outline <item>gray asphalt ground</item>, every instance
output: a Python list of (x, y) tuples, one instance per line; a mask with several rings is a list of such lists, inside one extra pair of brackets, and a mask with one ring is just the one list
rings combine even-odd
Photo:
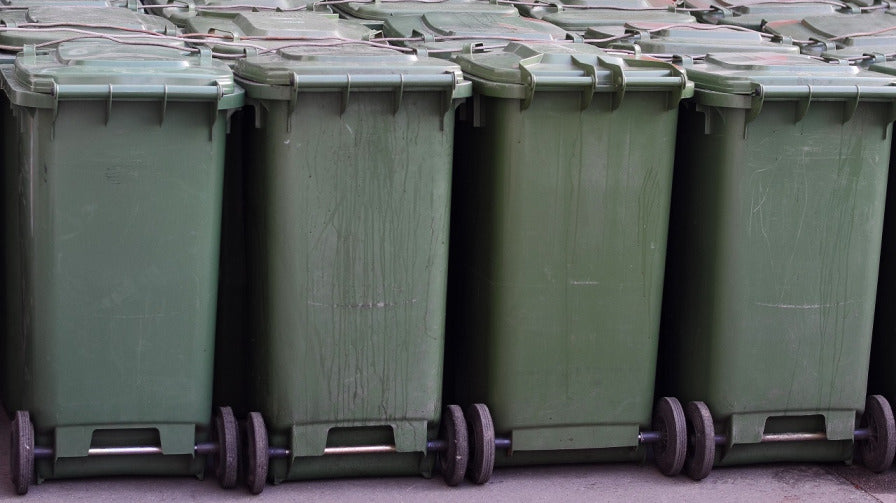
[(490, 483), (481, 487), (465, 483), (455, 488), (446, 487), (440, 478), (407, 477), (378, 479), (351, 479), (285, 483), (278, 486), (268, 486), (260, 496), (252, 496), (242, 488), (226, 491), (220, 489), (212, 476), (202, 482), (192, 478), (109, 478), (51, 481), (32, 487), (27, 496), (16, 496), (9, 480), (9, 425), (4, 414), (0, 426), (0, 501), (117, 502), (223, 502), (235, 500), (252, 500), (259, 503), (282, 502), (430, 502), (604, 502), (608, 501), (653, 503), (682, 501), (693, 502), (896, 502), (896, 468), (882, 474), (872, 474), (860, 466), (799, 464), (784, 464), (716, 469), (702, 482), (694, 482), (684, 476), (672, 478), (663, 476), (652, 465), (620, 464), (582, 465), (497, 469)]

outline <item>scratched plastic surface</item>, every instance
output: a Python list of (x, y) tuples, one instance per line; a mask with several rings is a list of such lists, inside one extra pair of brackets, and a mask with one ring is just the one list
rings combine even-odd
[[(670, 64), (655, 62), (639, 68), (635, 59), (608, 57), (598, 48), (582, 44), (513, 43), (500, 52), (461, 55), (456, 59), (474, 82), (477, 123), (465, 122), (460, 125), (452, 230), (452, 328), (448, 346), (452, 362), (452, 392), (461, 403), (484, 402), (491, 408), (498, 436), (513, 438), (514, 456), (499, 463), (569, 462), (582, 459), (575, 449), (629, 448), (614, 452), (615, 460), (636, 458), (638, 429), (650, 426), (677, 112), (675, 93), (685, 82)], [(614, 66), (630, 80), (654, 81), (646, 91), (630, 86), (615, 111), (612, 107), (615, 89), (609, 68)], [(521, 68), (534, 76), (535, 92), (527, 109), (523, 105), (526, 78)]]
[[(14, 197), (4, 200), (7, 277), (17, 278), (6, 285), (10, 308), (4, 318), (8, 332), (4, 366), (7, 410), (29, 410), (35, 425), (38, 445), (54, 447), (60, 461), (42, 460), (38, 463), (39, 478), (121, 474), (202, 474), (203, 460), (192, 455), (192, 443), (207, 438), (211, 407), (212, 362), (226, 113), (215, 101), (169, 102), (162, 115), (163, 85), (188, 75), (178, 83), (214, 95), (223, 90), (222, 107), (236, 92), (227, 66), (172, 49), (150, 48), (141, 56), (167, 66), (167, 73), (139, 79), (149, 86), (126, 97), (81, 101), (70, 100), (66, 85), (78, 83), (80, 91), (106, 92), (134, 72), (141, 55), (135, 48), (81, 43), (60, 46), (61, 58), (53, 50), (18, 58), (18, 80), (11, 68), (4, 68), (2, 85), (15, 113), (5, 113), (5, 186)], [(85, 458), (92, 439), (109, 445), (161, 445), (164, 451), (181, 455), (144, 458)], [(58, 83), (57, 108), (51, 95), (31, 90), (37, 81)], [(126, 429), (117, 433), (93, 435), (93, 430)]]
[[(748, 444), (739, 458), (737, 446), (723, 454), (722, 463), (807, 459), (805, 449), (819, 449), (819, 444), (757, 445), (761, 433), (772, 432), (783, 416), (801, 417), (788, 431), (822, 431), (849, 447), (855, 415), (864, 408), (891, 137), (889, 109), (896, 94), (888, 77), (850, 67), (821, 63), (803, 55), (715, 55), (687, 70), (697, 87), (696, 104), (682, 111), (670, 240), (671, 245), (665, 295), (661, 390), (687, 400), (704, 400), (731, 444)], [(808, 460), (849, 460), (851, 451), (832, 444), (827, 451), (813, 451)], [(749, 96), (749, 82), (763, 85), (764, 103), (751, 121), (751, 110), (762, 98)]]
[[(272, 446), (291, 447), (295, 456), (304, 457), (294, 463), (272, 462), (272, 479), (430, 472), (433, 456), (424, 456), (427, 438), (434, 438), (440, 417), (454, 110), (449, 106), (459, 68), (450, 62), (375, 47), (335, 45), (331, 47), (297, 47), (239, 61), (234, 69), (251, 98), (259, 102), (260, 123), (250, 131), (247, 156), (255, 161), (247, 172), (249, 216), (249, 266), (252, 297), (252, 409), (261, 411), (270, 430)], [(402, 454), (322, 458), (324, 445), (362, 445), (367, 442), (394, 443)], [(330, 83), (294, 91), (288, 77), (299, 83), (312, 78), (331, 78)], [(432, 77), (439, 81), (420, 89), (415, 79)]]

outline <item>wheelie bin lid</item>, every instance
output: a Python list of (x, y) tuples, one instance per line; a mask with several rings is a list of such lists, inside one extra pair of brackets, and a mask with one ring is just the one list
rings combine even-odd
[(576, 12), (594, 10), (601, 12), (607, 16), (623, 17), (627, 15), (639, 15), (653, 12), (666, 13), (675, 8), (677, 2), (673, 0), (556, 0), (552, 1), (544, 0), (524, 0), (516, 5), (522, 15), (541, 19), (546, 15), (567, 11)]
[(294, 44), (298, 40), (283, 40), (302, 38), (329, 40), (369, 40), (377, 37), (381, 33), (354, 21), (339, 19), (337, 14), (302, 11), (279, 12), (265, 11), (263, 12), (242, 12), (233, 17), (203, 16), (196, 16), (186, 21), (184, 31), (188, 33), (205, 34), (222, 37), (223, 44), (208, 44), (217, 53), (244, 53), (244, 47), (240, 43), (271, 48)]
[(160, 15), (170, 20), (178, 26), (184, 26), (187, 20), (196, 16), (210, 16), (231, 17), (243, 12), (258, 11), (314, 11), (333, 12), (328, 6), (315, 0), (175, 0), (144, 0), (145, 11), (156, 15)]
[(601, 47), (632, 50), (637, 46), (645, 54), (652, 54), (698, 56), (713, 52), (770, 52), (799, 53), (799, 47), (791, 45), (772, 42), (769, 35), (742, 27), (698, 24), (671, 25), (660, 23), (627, 23), (625, 35), (621, 35), (617, 32), (594, 27), (585, 32), (585, 41), (591, 41)]
[(280, 48), (272, 52), (250, 56), (239, 60), (233, 67), (237, 80), (251, 98), (275, 100), (293, 100), (299, 91), (318, 91), (322, 92), (349, 89), (352, 93), (368, 91), (387, 91), (391, 92), (430, 91), (447, 92), (451, 98), (462, 98), (472, 95), (471, 82), (465, 81), (458, 65), (445, 60), (417, 55), (409, 52), (372, 44), (360, 43), (296, 46)]
[(716, 94), (741, 95), (760, 100), (845, 99), (871, 101), (896, 99), (896, 78), (862, 69), (852, 65), (828, 63), (803, 54), (759, 53), (720, 53), (707, 55), (703, 61), (683, 61), (684, 66), (690, 79), (694, 81), (698, 98), (705, 92)]
[(425, 14), (421, 16), (401, 16), (390, 18), (384, 23), (384, 35), (390, 39), (394, 38), (415, 39), (395, 42), (399, 45), (425, 51), (430, 55), (448, 58), (451, 54), (461, 52), (464, 46), (470, 44), (479, 44), (490, 50), (501, 48), (511, 41), (520, 40), (560, 41), (566, 39), (568, 33), (561, 28), (543, 21), (516, 16), (503, 16), (492, 14), (466, 14), (440, 12)]
[(350, 17), (361, 19), (384, 21), (393, 16), (418, 16), (428, 13), (436, 12), (487, 13), (509, 16), (519, 16), (518, 10), (512, 5), (500, 4), (495, 0), (372, 0), (370, 1), (356, 1), (344, 3), (334, 4), (335, 8)]
[(137, 9), (140, 5), (139, 0), (0, 0), (0, 6), (6, 10), (23, 9), (36, 6), (55, 6), (74, 7), (78, 6), (101, 7), (128, 7), (132, 9)]
[(86, 36), (88, 31), (111, 35), (119, 35), (132, 38), (144, 32), (150, 37), (155, 34), (176, 36), (179, 30), (169, 21), (155, 16), (117, 7), (64, 6), (50, 5), (30, 7), (24, 10), (0, 10), (0, 26), (8, 28), (21, 28), (21, 30), (0, 30), (0, 45), (20, 47), (30, 44), (39, 44), (56, 40)]
[(663, 10), (623, 11), (615, 10), (593, 9), (581, 10), (566, 8), (555, 8), (554, 12), (546, 13), (540, 18), (568, 31), (582, 33), (591, 27), (600, 26), (621, 26), (633, 22), (649, 22), (675, 24), (696, 23), (697, 19), (688, 13)]
[(858, 11), (860, 4), (853, 2), (833, 0), (807, 1), (780, 0), (685, 0), (685, 7), (698, 10), (694, 14), (705, 22), (715, 24), (723, 24), (746, 27), (759, 30), (765, 22), (780, 20), (800, 19), (807, 16), (832, 14), (841, 11)]
[(233, 74), (225, 63), (213, 59), (209, 49), (198, 50), (131, 43), (124, 44), (107, 41), (76, 41), (63, 43), (51, 49), (37, 49), (31, 44), (16, 56), (15, 65), (3, 67), (2, 86), (13, 104), (38, 108), (55, 108), (59, 100), (139, 100), (156, 99), (165, 103), (189, 101), (208, 101), (216, 104), (217, 110), (242, 106), (243, 92), (234, 82)]
[(679, 99), (693, 95), (693, 85), (680, 67), (653, 58), (612, 55), (599, 48), (584, 43), (559, 43), (514, 42), (499, 51), (482, 53), (466, 52), (454, 58), (469, 79), (473, 81), (476, 92), (488, 96), (523, 100), (524, 107), (531, 103), (536, 91), (551, 90), (583, 93), (585, 106), (594, 93), (615, 93), (614, 108), (624, 99), (628, 99), (632, 92), (645, 91), (671, 92), (675, 99), (669, 102), (675, 107)]
[(795, 43), (801, 46), (803, 53), (835, 58), (848, 58), (870, 53), (878, 53), (891, 54), (896, 53), (896, 16), (887, 11), (882, 13), (854, 14), (838, 14), (823, 16), (810, 16), (801, 20), (781, 21), (768, 23), (764, 28), (766, 32), (791, 39)]

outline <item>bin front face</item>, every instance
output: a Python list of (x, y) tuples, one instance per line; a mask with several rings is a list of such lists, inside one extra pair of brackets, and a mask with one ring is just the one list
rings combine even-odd
[[(517, 16), (504, 16), (495, 14), (459, 13), (438, 12), (425, 14), (421, 16), (401, 16), (391, 17), (384, 23), (383, 32), (386, 37), (407, 38), (421, 38), (425, 34), (434, 37), (431, 41), (400, 42), (401, 45), (418, 49), (425, 49), (430, 55), (447, 58), (462, 51), (465, 46), (478, 42), (492, 50), (512, 40), (524, 40), (541, 41), (564, 40), (568, 34), (565, 30), (546, 22)], [(438, 38), (444, 37), (450, 40)]]
[[(316, 39), (337, 38), (359, 40), (370, 40), (379, 33), (354, 21), (338, 19), (338, 15), (332, 13), (295, 11), (297, 12), (243, 12), (232, 17), (212, 16), (195, 16), (186, 21), (184, 31), (190, 33), (218, 33), (235, 34), (241, 37), (299, 38)], [(272, 47), (294, 44), (299, 40), (264, 40), (252, 39), (251, 44)], [(216, 52), (242, 54), (245, 48), (231, 45), (214, 45), (212, 49)]]
[[(330, 48), (283, 48), (275, 55), (242, 59), (234, 69), (260, 113), (260, 127), (251, 135), (251, 157), (257, 161), (249, 172), (250, 272), (255, 336), (252, 372), (254, 408), (263, 413), (274, 445), (291, 445), (294, 457), (321, 456), (326, 445), (364, 442), (370, 428), (383, 428), (400, 453), (414, 453), (411, 473), (418, 471), (427, 438), (435, 435), (441, 403), (448, 227), (454, 115), (450, 105), (453, 88), (469, 90), (469, 83), (463, 84), (456, 64), (363, 45), (343, 45)], [(274, 466), (274, 479), (369, 473), (391, 470), (389, 454), (382, 463), (339, 466), (339, 460), (319, 473), (312, 466), (323, 461), (307, 459), (294, 463), (292, 473)], [(338, 428), (356, 428), (342, 437)], [(353, 83), (349, 97), (344, 86)]]
[[(62, 45), (57, 52), (19, 55), (15, 68), (3, 70), (3, 85), (15, 113), (17, 160), (5, 168), (16, 195), (17, 279), (16, 299), (25, 310), (6, 355), (15, 370), (8, 378), (18, 387), (18, 395), (8, 408), (30, 410), (40, 445), (54, 445), (57, 458), (85, 457), (91, 443), (116, 441), (100, 430), (152, 430), (166, 453), (190, 454), (197, 435), (206, 436), (211, 406), (211, 387), (225, 119), (216, 102), (191, 100), (174, 94), (208, 91), (207, 96), (234, 95), (233, 78), (224, 65), (168, 49), (80, 43)], [(83, 472), (75, 463), (39, 469), (41, 477), (86, 475), (100, 464), (92, 460)], [(121, 465), (100, 472), (107, 474), (141, 469)], [(167, 83), (170, 100), (161, 115), (162, 94)], [(187, 473), (199, 473), (202, 463), (187, 463)], [(119, 434), (119, 441), (136, 435), (130, 431)], [(55, 98), (41, 91), (55, 88)]]
[[(474, 82), (479, 125), (468, 130), (473, 162), (459, 167), (458, 200), (469, 200), (472, 208), (455, 226), (457, 239), (468, 241), (460, 273), (466, 286), (461, 297), (463, 325), (454, 337), (460, 342), (458, 361), (468, 365), (455, 368), (458, 392), (465, 402), (485, 402), (491, 409), (498, 436), (512, 436), (514, 452), (636, 447), (638, 430), (650, 423), (678, 100), (671, 96), (687, 84), (683, 75), (668, 64), (612, 57), (587, 44), (513, 44), (498, 53), (461, 55), (457, 61)], [(645, 92), (630, 88), (614, 111), (614, 92), (595, 92), (590, 83), (585, 87), (586, 65), (593, 67), (598, 87), (613, 89), (610, 67), (632, 79), (666, 81)], [(527, 108), (523, 72), (531, 73), (536, 84), (551, 75), (564, 80), (536, 87)], [(583, 109), (583, 99), (593, 99)]]
[[(682, 26), (668, 27), (667, 23), (631, 22), (626, 25), (627, 30), (633, 37), (628, 40), (624, 39), (597, 43), (597, 45), (612, 48), (632, 50), (637, 46), (646, 54), (655, 54), (701, 56), (711, 52), (715, 53), (724, 52), (762, 52), (799, 53), (799, 46), (766, 41), (760, 32), (747, 30), (742, 28), (711, 26), (695, 23), (691, 26)], [(585, 32), (586, 39), (606, 39), (618, 34), (618, 30), (611, 31), (596, 27)]]
[[(889, 78), (847, 66), (825, 64), (801, 55), (709, 55), (706, 64), (687, 69), (697, 88), (697, 107), (683, 114), (676, 174), (678, 215), (672, 223), (669, 288), (666, 294), (673, 329), (666, 336), (675, 349), (667, 358), (673, 384), (670, 391), (684, 400), (704, 400), (717, 420), (727, 423), (731, 444), (753, 443), (782, 416), (824, 416), (821, 426), (831, 440), (851, 440), (855, 415), (864, 405), (890, 145), (889, 107), (872, 101), (891, 101), (896, 94)], [(750, 106), (762, 106), (757, 116), (749, 120)], [(766, 98), (749, 99), (750, 89)], [(768, 460), (795, 456), (786, 452)], [(855, 113), (843, 112), (857, 102)], [(809, 87), (817, 99), (809, 102)]]

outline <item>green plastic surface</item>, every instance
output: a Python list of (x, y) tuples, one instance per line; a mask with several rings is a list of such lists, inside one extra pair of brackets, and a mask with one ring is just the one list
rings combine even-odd
[(461, 52), (466, 45), (479, 44), (492, 50), (507, 44), (511, 41), (527, 40), (540, 41), (565, 40), (567, 35), (566, 31), (552, 24), (528, 18), (490, 14), (465, 14), (440, 12), (426, 14), (422, 16), (400, 16), (389, 18), (384, 24), (384, 35), (388, 38), (418, 38), (422, 40), (411, 42), (397, 42), (402, 46), (426, 50), (429, 54), (447, 58), (453, 54)]
[(784, 20), (801, 19), (807, 16), (833, 14), (839, 11), (858, 12), (859, 5), (866, 5), (861, 1), (844, 2), (843, 7), (829, 2), (817, 2), (807, 1), (803, 2), (758, 0), (734, 0), (730, 1), (720, 0), (685, 0), (685, 6), (692, 9), (704, 9), (695, 13), (703, 22), (733, 25), (758, 30), (767, 22)]
[[(204, 16), (195, 16), (186, 21), (184, 31), (190, 33), (207, 33), (229, 37), (228, 42), (242, 41), (252, 45), (271, 48), (297, 44), (301, 40), (273, 40), (274, 38), (317, 39), (317, 43), (328, 40), (333, 41), (341, 39), (370, 40), (380, 33), (354, 21), (338, 19), (338, 15), (329, 13), (297, 11), (290, 12), (245, 12), (232, 17)], [(244, 47), (228, 45), (211, 45), (215, 53), (243, 53)]]
[[(249, 264), (252, 313), (251, 407), (262, 412), (271, 434), (271, 445), (290, 448), (295, 459), (272, 462), (272, 480), (358, 475), (430, 473), (434, 456), (426, 454), (426, 441), (436, 437), (441, 406), (450, 187), (455, 99), (471, 94), (471, 87), (453, 63), (360, 44), (281, 49), (275, 54), (245, 58), (234, 69), (257, 115), (247, 141), (247, 157), (254, 161), (247, 171)], [(326, 446), (394, 444), (398, 454), (322, 458)]]
[(568, 31), (578, 33), (584, 33), (588, 28), (598, 26), (621, 26), (631, 22), (651, 22), (667, 24), (677, 24), (696, 23), (697, 19), (686, 13), (667, 11), (622, 11), (593, 9), (589, 10), (560, 10), (554, 9), (555, 12), (547, 12), (540, 18)]
[[(145, 0), (145, 12), (163, 16), (179, 26), (183, 26), (194, 16), (231, 17), (244, 12), (265, 11), (320, 11), (331, 12), (328, 6), (317, 6), (315, 1), (311, 0), (189, 0), (173, 2), (166, 0)], [(159, 7), (148, 7), (155, 5)]]
[[(708, 55), (703, 63), (694, 63), (686, 68), (689, 78), (694, 81), (697, 89), (729, 94), (752, 95), (751, 99), (757, 104), (765, 98), (784, 99), (808, 98), (821, 99), (854, 99), (858, 91), (864, 99), (890, 99), (896, 95), (896, 81), (891, 77), (877, 73), (866, 71), (854, 66), (827, 63), (804, 55), (768, 53), (721, 53)], [(726, 100), (722, 95), (718, 99)]]
[[(805, 56), (728, 54), (709, 56), (705, 65), (695, 63), (687, 70), (697, 89), (695, 102), (683, 109), (680, 125), (666, 283), (659, 391), (688, 400), (705, 400), (716, 422), (716, 431), (727, 436), (716, 463), (729, 464), (780, 461), (849, 461), (857, 417), (864, 407), (891, 137), (892, 109), (896, 95), (887, 77), (847, 66), (826, 64)], [(763, 433), (823, 432), (828, 442), (760, 444)]]
[[(892, 355), (896, 354), (896, 319), (893, 315), (892, 305), (896, 298), (896, 263), (890, 258), (896, 250), (896, 180), (892, 179), (894, 171), (893, 166), (896, 156), (891, 148), (890, 167), (891, 178), (887, 186), (885, 213), (877, 296), (869, 375), (868, 393), (883, 394), (892, 405), (896, 399), (896, 376), (892, 363)], [(896, 62), (884, 62), (870, 66), (871, 70), (890, 75), (896, 76)]]
[[(460, 55), (456, 59), (475, 86), (468, 116), (473, 120), (459, 125), (452, 230), (452, 329), (448, 343), (453, 396), (462, 403), (482, 402), (490, 406), (498, 436), (512, 439), (514, 456), (498, 458), (501, 464), (568, 462), (595, 459), (638, 459), (638, 431), (650, 427), (678, 100), (691, 94), (681, 69), (660, 61), (613, 56), (586, 44), (513, 43), (498, 52)], [(581, 453), (581, 449), (623, 448), (595, 456)]]
[(700, 56), (712, 52), (765, 52), (798, 53), (800, 47), (771, 42), (763, 38), (761, 33), (745, 29), (699, 24), (669, 27), (661, 23), (627, 23), (624, 37), (603, 28), (590, 28), (585, 34), (586, 40), (595, 40), (596, 45), (604, 47), (633, 50), (638, 46), (643, 53), (688, 56)]
[[(226, 108), (242, 105), (242, 95), (227, 67), (206, 57), (186, 56), (178, 49), (150, 48), (145, 55), (109, 44), (69, 43), (54, 51), (20, 54), (14, 67), (3, 67), (1, 85), (13, 108), (4, 116), (4, 178), (7, 191), (18, 196), (4, 200), (6, 277), (18, 278), (6, 284), (6, 337), (4, 377), (8, 384), (7, 410), (30, 410), (39, 446), (54, 447), (54, 457), (37, 462), (37, 479), (122, 474), (203, 474), (205, 461), (193, 454), (194, 443), (208, 439), (211, 404), (212, 366)], [(110, 446), (160, 445), (165, 456), (86, 458), (89, 446)], [(154, 76), (139, 73), (141, 58), (158, 68), (173, 62)], [(187, 93), (186, 88), (212, 88), (213, 93)], [(56, 82), (55, 90), (42, 84)]]
[(668, 13), (669, 9), (674, 8), (675, 2), (671, 0), (563, 0), (555, 2), (530, 2), (537, 5), (516, 5), (520, 12), (524, 16), (540, 19), (547, 15), (566, 10), (572, 13), (580, 13), (587, 16), (591, 10), (608, 16), (638, 16), (653, 13)]
[[(97, 32), (110, 35), (135, 35), (134, 30), (141, 30), (164, 35), (177, 35), (177, 29), (171, 22), (158, 17), (126, 9), (111, 7), (62, 6), (51, 5), (30, 7), (26, 10), (0, 10), (0, 26), (11, 28), (28, 28), (32, 31), (0, 31), (0, 45), (21, 47), (30, 44), (37, 44), (84, 35), (84, 31)], [(53, 24), (53, 28), (40, 28), (48, 24)], [(175, 44), (179, 42), (165, 42)]]
[(375, 0), (344, 3), (334, 5), (343, 15), (349, 18), (383, 21), (394, 16), (420, 16), (428, 13), (443, 12), (449, 12), (475, 14), (493, 14), (511, 16), (519, 15), (515, 7), (505, 4), (500, 4), (495, 0), (425, 0), (385, 1)]
[(883, 13), (845, 15), (811, 16), (800, 20), (782, 21), (766, 25), (764, 31), (783, 37), (789, 37), (802, 46), (802, 51), (807, 54), (820, 55), (831, 58), (853, 58), (860, 57), (867, 53), (896, 54), (896, 17), (888, 11)]

